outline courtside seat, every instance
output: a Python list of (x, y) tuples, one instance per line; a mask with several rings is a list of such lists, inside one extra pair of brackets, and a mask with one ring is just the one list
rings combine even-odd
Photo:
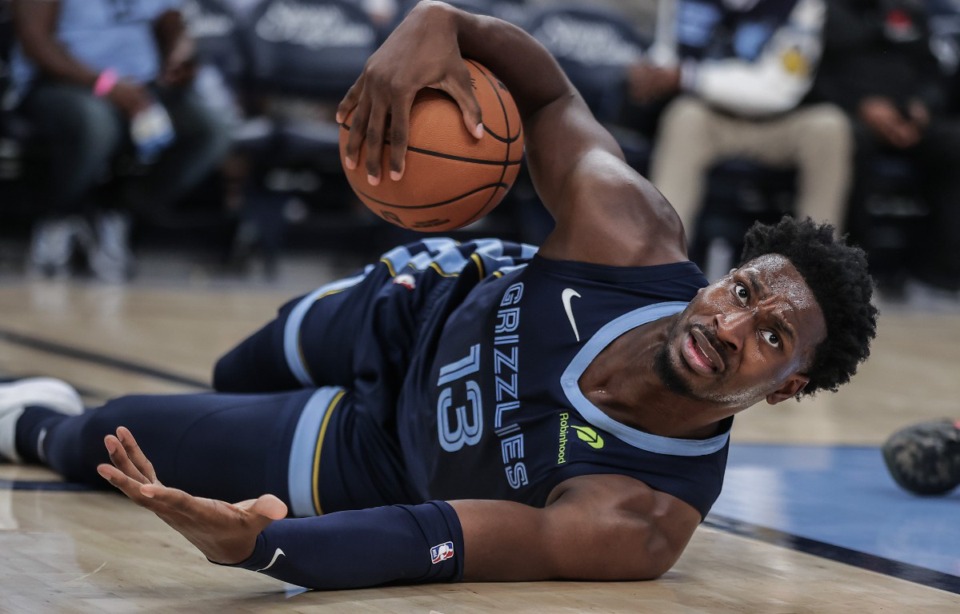
[(342, 0), (268, 0), (255, 8), (244, 26), (243, 37), (250, 56), (249, 87), (254, 94), (267, 99), (261, 108), (273, 117), (277, 125), (279, 150), (273, 152), (273, 161), (309, 161), (330, 169), (339, 168), (338, 128), (333, 116), (336, 106), (362, 71), (364, 64), (378, 44), (377, 30), (369, 16), (355, 4)]
[(862, 177), (857, 177), (851, 194), (847, 225), (851, 238), (868, 253), (871, 270), (881, 286), (890, 291), (899, 292), (906, 277), (910, 251), (921, 235), (925, 219), (929, 214), (929, 208), (922, 196), (921, 175), (913, 161), (908, 157), (891, 152), (878, 157)]
[(25, 117), (9, 107), (7, 99), (11, 85), (10, 64), (11, 55), (15, 42), (15, 35), (10, 2), (0, 0), (0, 221), (3, 238), (14, 234), (17, 238), (26, 236), (33, 219), (37, 214), (37, 202), (33, 195), (38, 192), (43, 181), (42, 172), (42, 163), (45, 152), (45, 145), (38, 137), (34, 125)]
[[(526, 0), (446, 0), (448, 4), (460, 9), (474, 14), (491, 16), (499, 18), (519, 26), (523, 26), (528, 14), (528, 8)], [(419, 0), (402, 0), (399, 4), (399, 9), (395, 25), (399, 23), (406, 14), (416, 5)]]
[(253, 8), (239, 24), (241, 41), (250, 61), (244, 82), (246, 117), (234, 130), (236, 149), (246, 156), (250, 171), (245, 193), (247, 205), (236, 252), (260, 251), (270, 271), (282, 245), (296, 240), (297, 231), (311, 235), (313, 244), (326, 244), (328, 235), (354, 235), (353, 225), (369, 224), (375, 220), (349, 208), (349, 189), (343, 179), (339, 151), (339, 127), (334, 118), (336, 106), (362, 71), (366, 61), (382, 40), (372, 19), (357, 3), (344, 0), (265, 0)]

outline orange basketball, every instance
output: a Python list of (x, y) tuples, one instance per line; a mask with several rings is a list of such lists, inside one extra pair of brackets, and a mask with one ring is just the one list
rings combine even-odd
[[(474, 92), (482, 110), (484, 136), (478, 140), (464, 127), (461, 111), (453, 99), (439, 90), (425, 89), (418, 93), (411, 111), (408, 144), (404, 174), (399, 182), (389, 178), (389, 145), (385, 144), (382, 159), (381, 182), (375, 187), (367, 182), (366, 146), (361, 148), (357, 168), (351, 171), (344, 166), (347, 179), (360, 200), (372, 211), (385, 220), (405, 228), (425, 232), (439, 232), (460, 228), (485, 216), (499, 204), (518, 176), (523, 153), (523, 138), (519, 112), (508, 90), (487, 68), (472, 60), (464, 60), (470, 71)], [(350, 116), (340, 128), (340, 151), (342, 162), (350, 127)]]

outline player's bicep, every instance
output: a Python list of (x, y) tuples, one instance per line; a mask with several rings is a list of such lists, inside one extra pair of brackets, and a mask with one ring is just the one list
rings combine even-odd
[(595, 119), (584, 101), (574, 90), (566, 95), (553, 101), (528, 119), (524, 124), (528, 165), (536, 189), (544, 205), (557, 218), (560, 209), (565, 205), (564, 194), (568, 193), (571, 181), (576, 181), (574, 171), (588, 152), (600, 150), (622, 160), (624, 155), (612, 135)]
[(618, 266), (641, 266), (686, 260), (686, 242), (679, 218), (672, 207), (648, 180), (627, 164), (614, 137), (596, 121), (578, 94), (572, 93), (551, 102), (525, 121), (528, 166), (540, 199), (556, 222), (555, 229), (541, 246), (541, 255), (554, 259), (573, 260)]
[(698, 512), (688, 505), (668, 495), (654, 491), (639, 481), (627, 477), (609, 475), (574, 478), (568, 481), (572, 485), (555, 502), (542, 509), (505, 501), (450, 501), (459, 516), (464, 536), (464, 581), (527, 581), (553, 579), (597, 580), (640, 580), (658, 578), (676, 562), (700, 520)]

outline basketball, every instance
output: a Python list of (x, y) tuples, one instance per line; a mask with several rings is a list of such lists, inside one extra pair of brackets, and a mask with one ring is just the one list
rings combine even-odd
[[(470, 72), (475, 95), (481, 107), (485, 135), (477, 140), (464, 126), (460, 109), (451, 97), (439, 90), (425, 89), (418, 93), (411, 110), (408, 143), (404, 174), (399, 182), (389, 178), (389, 143), (383, 146), (381, 181), (376, 187), (367, 182), (365, 144), (361, 149), (355, 170), (343, 167), (350, 186), (366, 207), (383, 219), (401, 227), (422, 232), (441, 232), (463, 227), (485, 216), (501, 202), (518, 175), (523, 153), (523, 138), (519, 112), (508, 90), (487, 68), (472, 60), (464, 60)], [(349, 115), (340, 127), (340, 154), (342, 163), (350, 128)]]

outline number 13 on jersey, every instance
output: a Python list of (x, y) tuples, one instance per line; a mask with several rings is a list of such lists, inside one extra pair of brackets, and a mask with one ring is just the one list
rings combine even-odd
[[(437, 386), (444, 386), (439, 395), (437, 405), (437, 419), (439, 443), (446, 452), (456, 452), (466, 445), (475, 445), (480, 441), (483, 431), (483, 419), (481, 389), (476, 380), (468, 378), (480, 370), (480, 344), (474, 344), (466, 357), (443, 366), (440, 370)], [(458, 396), (465, 399), (465, 403), (461, 405), (454, 405), (454, 392), (456, 386), (462, 390)]]

